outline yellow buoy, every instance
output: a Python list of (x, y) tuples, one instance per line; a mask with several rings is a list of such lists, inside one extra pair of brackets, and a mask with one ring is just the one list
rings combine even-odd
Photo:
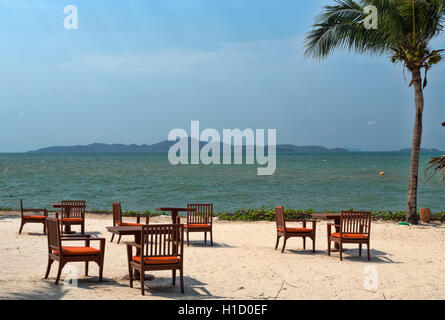
[(385, 174), (385, 172), (381, 171), (380, 174), (380, 176), (384, 176)]

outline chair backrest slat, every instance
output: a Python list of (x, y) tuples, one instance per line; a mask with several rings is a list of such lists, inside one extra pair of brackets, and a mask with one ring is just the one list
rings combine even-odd
[(212, 224), (213, 216), (213, 204), (188, 204), (187, 207), (187, 224)]
[(122, 225), (122, 216), (121, 203), (113, 203), (113, 224), (114, 226), (118, 225)]
[(342, 233), (358, 234), (365, 234), (369, 235), (371, 226), (371, 212), (365, 211), (341, 211), (341, 220), (340, 224), (342, 229), (340, 229)]
[(141, 227), (141, 235), (142, 243), (141, 254), (145, 257), (155, 257), (178, 256), (182, 258), (183, 254), (183, 242), (184, 226), (181, 224), (162, 224), (157, 225), (145, 225)]
[(84, 200), (63, 200), (61, 203), (61, 212), (62, 218), (70, 217), (71, 218), (85, 218), (86, 204)]
[(61, 246), (60, 235), (60, 231), (59, 220), (54, 218), (47, 218), (46, 220), (47, 228), (48, 248), (49, 252), (51, 252), (53, 248), (54, 249), (59, 250), (60, 253)]
[(285, 223), (285, 218), (284, 207), (282, 206), (276, 206), (274, 209), (276, 218), (276, 222), (277, 228), (283, 228), (283, 230), (286, 230)]

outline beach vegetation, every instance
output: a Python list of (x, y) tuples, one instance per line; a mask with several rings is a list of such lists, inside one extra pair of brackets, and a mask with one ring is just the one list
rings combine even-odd
[[(262, 207), (258, 209), (250, 208), (242, 208), (231, 213), (227, 212), (216, 213), (219, 220), (236, 221), (275, 221), (275, 214), (273, 208), (268, 208)], [(396, 222), (405, 220), (406, 216), (405, 211), (391, 211), (384, 210), (380, 211), (372, 211), (372, 219), (375, 221), (392, 221)], [(312, 209), (285, 209), (285, 214), (287, 219), (312, 219), (311, 214), (316, 212)], [(440, 213), (432, 214), (432, 220), (443, 220), (445, 216), (445, 211)], [(323, 213), (335, 213), (335, 210), (324, 210)], [(351, 208), (347, 210), (353, 211), (355, 209)]]

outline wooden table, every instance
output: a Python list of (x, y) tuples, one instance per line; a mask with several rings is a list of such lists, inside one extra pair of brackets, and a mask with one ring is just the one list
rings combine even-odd
[[(134, 242), (140, 244), (141, 244), (141, 233), (142, 227), (138, 226), (114, 226), (112, 227), (107, 227), (108, 231), (114, 234), (121, 235), (133, 235), (134, 237)], [(139, 271), (135, 269), (134, 272), (134, 277), (135, 281), (140, 279), (140, 275)], [(154, 275), (148, 274), (146, 274), (144, 278), (146, 280), (152, 280), (155, 278)], [(136, 253), (136, 255), (140, 255), (140, 250), (141, 249), (137, 248)], [(123, 279), (129, 279), (129, 275), (125, 275)]]
[(167, 211), (171, 212), (172, 219), (172, 223), (175, 224), (177, 221), (177, 217), (179, 212), (187, 212), (187, 208), (183, 208), (167, 207), (161, 207), (159, 208), (155, 208), (156, 211), (163, 211), (163, 212)]
[[(340, 213), (315, 213), (310, 215), (312, 216), (312, 217), (317, 219), (324, 220), (334, 220), (334, 222), (336, 225), (340, 225), (340, 221), (341, 215)], [(339, 251), (339, 247), (338, 243), (335, 242), (335, 249), (331, 250), (333, 252), (337, 252)], [(335, 225), (336, 232), (340, 232), (340, 228), (336, 226)], [(344, 252), (347, 249), (343, 249)]]

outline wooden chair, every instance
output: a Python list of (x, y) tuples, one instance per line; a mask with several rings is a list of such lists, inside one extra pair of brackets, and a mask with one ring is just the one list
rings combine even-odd
[[(61, 203), (61, 217), (60, 219), (61, 223), (61, 227), (65, 226), (80, 225), (81, 227), (81, 234), (85, 234), (85, 218), (86, 204), (84, 200), (63, 200)], [(59, 213), (56, 211), (56, 218), (59, 218)]]
[[(204, 232), (204, 242), (206, 245), (207, 237), (207, 232), (211, 233), (210, 234), (210, 238), (211, 246), (213, 246), (213, 231), (212, 233), (213, 225), (213, 204), (187, 204), (187, 223), (183, 225), (187, 234), (187, 245), (190, 246), (189, 237), (189, 233), (194, 232)], [(178, 217), (178, 224), (180, 220), (180, 217)]]
[[(285, 215), (284, 208), (281, 206), (276, 206), (274, 209), (276, 218), (277, 236), (275, 251), (278, 247), (280, 238), (284, 237), (283, 247), (281, 252), (283, 253), (285, 249), (286, 245), (287, 239), (293, 237), (299, 237), (303, 238), (303, 249), (306, 249), (306, 238), (310, 238), (312, 241), (313, 247), (312, 251), (315, 252), (316, 226), (316, 220), (294, 219), (290, 219), (286, 220)], [(302, 228), (290, 228), (286, 226), (286, 222), (302, 222), (303, 225)], [(312, 222), (312, 228), (307, 228), (307, 222)]]
[[(327, 223), (328, 243), (328, 254), (330, 257), (331, 249), (331, 242), (336, 242), (339, 246), (339, 250), (340, 260), (343, 260), (342, 253), (343, 244), (355, 243), (359, 245), (359, 257), (362, 253), (362, 245), (367, 243), (367, 250), (368, 260), (370, 260), (370, 241), (371, 219), (371, 212), (359, 211), (341, 211), (340, 223), (339, 225), (331, 223)], [(338, 230), (334, 233), (331, 233), (333, 225)]]
[[(65, 264), (69, 262), (85, 262), (85, 276), (88, 276), (88, 267), (90, 261), (96, 262), (99, 266), (99, 281), (102, 282), (105, 247), (105, 238), (91, 238), (87, 235), (80, 236), (62, 237), (60, 230), (60, 220), (53, 218), (47, 218), (48, 244), (48, 264), (45, 279), (47, 279), (49, 275), (52, 263), (55, 261), (59, 261), (59, 266), (55, 284), (57, 285), (60, 279), (61, 272)], [(84, 241), (85, 247), (80, 247), (62, 246), (62, 242), (73, 242), (76, 241)], [(100, 249), (90, 247), (90, 241), (100, 241)]]
[[(122, 220), (122, 216), (121, 203), (113, 203), (113, 226), (143, 226), (140, 222), (140, 216), (127, 216), (130, 217), (136, 217), (138, 222), (134, 223), (124, 222)], [(147, 215), (146, 220), (146, 225), (150, 224), (149, 223), (149, 218)], [(118, 241), (117, 243), (119, 244), (121, 239), (121, 235), (119, 235)], [(112, 234), (111, 242), (113, 241), (115, 233)]]
[[(183, 272), (183, 255), (184, 227), (180, 224), (158, 224), (156, 225), (146, 225), (141, 227), (141, 243), (127, 243), (127, 254), (129, 271), (130, 287), (133, 288), (133, 271), (138, 270), (140, 274), (141, 292), (143, 296), (145, 294), (144, 285), (145, 271), (168, 270), (172, 270), (172, 281), (174, 286), (176, 282), (176, 270), (180, 271), (180, 288), (182, 293), (184, 293)], [(133, 247), (136, 247), (136, 255), (133, 255)]]
[[(46, 209), (27, 209), (23, 208), (23, 201), (24, 200), (20, 199), (21, 220), (21, 224), (19, 230), (19, 234), (21, 234), (23, 227), (26, 223), (39, 223), (43, 224), (43, 231), (45, 235), (46, 233), (46, 219), (48, 215), (48, 213)], [(35, 215), (35, 213), (42, 213), (43, 211), (43, 216), (41, 215)], [(31, 215), (27, 215), (26, 213), (32, 213)]]

